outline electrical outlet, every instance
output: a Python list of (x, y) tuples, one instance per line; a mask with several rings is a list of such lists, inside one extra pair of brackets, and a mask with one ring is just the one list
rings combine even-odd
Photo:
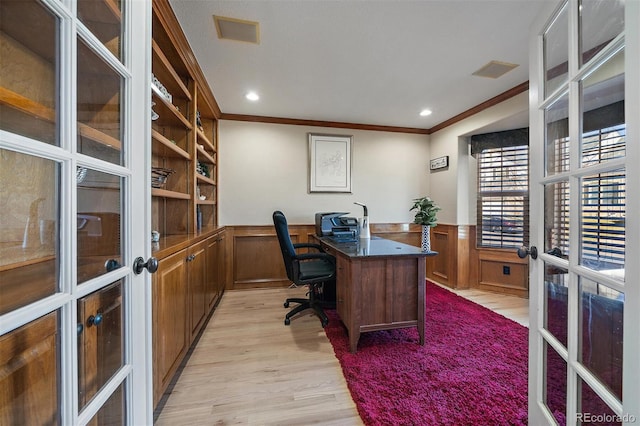
[(504, 265), (503, 268), (503, 274), (506, 275), (510, 275), (510, 266), (508, 266)]

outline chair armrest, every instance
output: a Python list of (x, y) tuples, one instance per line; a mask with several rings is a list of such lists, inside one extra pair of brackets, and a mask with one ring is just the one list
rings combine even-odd
[(293, 245), (294, 249), (303, 248), (313, 248), (319, 250), (320, 252), (324, 252), (324, 250), (321, 245), (312, 243), (296, 243), (294, 244)]
[(296, 255), (294, 259), (298, 261), (311, 260), (315, 260), (320, 259), (325, 260), (331, 263), (335, 264), (335, 257), (327, 253), (321, 252), (323, 253), (304, 253)]

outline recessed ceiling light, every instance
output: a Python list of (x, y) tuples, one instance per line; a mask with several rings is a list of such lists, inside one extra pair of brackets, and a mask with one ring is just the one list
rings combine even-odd
[(421, 111), (419, 115), (424, 117), (427, 116), (431, 115), (432, 113), (432, 111), (428, 109), (425, 109)]
[(245, 95), (246, 99), (250, 100), (251, 101), (255, 101), (259, 100), (259, 96), (256, 92), (250, 91), (252, 92), (249, 92)]

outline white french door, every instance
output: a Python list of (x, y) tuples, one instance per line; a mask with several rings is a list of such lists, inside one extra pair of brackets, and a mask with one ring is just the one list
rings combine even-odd
[(532, 30), (530, 40), (531, 233), (530, 266), (529, 424), (637, 424), (640, 420), (640, 273), (640, 122), (640, 2), (617, 0), (568, 0), (555, 5), (539, 18)]
[(0, 349), (2, 358), (0, 423), (15, 424), (107, 425), (152, 423), (150, 305), (150, 278), (148, 272), (136, 273), (135, 258), (147, 259), (150, 253), (149, 172), (151, 1), (127, 0), (2, 0), (0, 7), (0, 197)]

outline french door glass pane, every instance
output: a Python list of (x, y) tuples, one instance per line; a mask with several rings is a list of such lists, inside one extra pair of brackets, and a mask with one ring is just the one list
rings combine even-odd
[(600, 163), (625, 156), (626, 134), (625, 118), (624, 69), (624, 50), (621, 50), (582, 81), (580, 86), (581, 92), (582, 125), (581, 148), (581, 160), (582, 166), (586, 166)]
[(580, 300), (579, 343), (578, 360), (594, 374), (618, 399), (622, 400), (622, 373), (623, 329), (624, 294), (596, 282), (580, 277)]
[(2, 213), (0, 217), (0, 315), (56, 293), (59, 287), (58, 271), (60, 262), (59, 249), (59, 214), (60, 164), (51, 160), (6, 150), (0, 148), (0, 200), (2, 200)]
[(579, 60), (580, 65), (586, 63), (596, 54), (600, 51), (612, 40), (624, 30), (624, 0), (581, 0), (579, 9), (580, 17), (580, 50), (581, 54)]
[(78, 137), (77, 146), (78, 152), (116, 164), (122, 165), (122, 137), (123, 131), (122, 124), (122, 90), (124, 86), (124, 80), (118, 73), (99, 57), (79, 38), (78, 43), (78, 84), (77, 115)]
[(122, 297), (123, 280), (121, 280), (78, 300), (77, 318), (78, 324), (78, 371), (79, 391), (78, 395), (80, 408), (84, 407), (90, 400), (113, 375), (122, 366), (124, 358), (123, 353), (124, 345)]
[(79, 18), (82, 22), (118, 59), (122, 59), (121, 52), (122, 46), (121, 42), (122, 38), (122, 12), (121, 5), (119, 0), (104, 0), (100, 1), (92, 0), (78, 0), (77, 7), (77, 13)]
[(567, 381), (567, 365), (564, 360), (548, 343), (544, 342), (545, 368), (545, 402), (549, 410), (553, 416), (560, 425), (566, 424), (566, 403)]
[(122, 217), (123, 213), (122, 198), (122, 178), (113, 175), (91, 169), (87, 169), (83, 179), (78, 185), (77, 239), (78, 247), (78, 282), (82, 283), (88, 280), (121, 267), (123, 257), (122, 250)]
[(545, 98), (547, 97), (567, 81), (568, 71), (568, 9), (566, 3), (556, 17), (556, 18), (545, 32), (543, 36), (544, 52), (544, 88)]
[(565, 94), (545, 110), (545, 122), (546, 126), (545, 143), (545, 169), (546, 175), (553, 175), (559, 173), (569, 171), (569, 134), (568, 111), (568, 94)]
[(122, 425), (126, 424), (126, 408), (125, 401), (126, 381), (121, 384), (106, 402), (89, 424), (99, 426), (109, 426)]
[(577, 424), (594, 425), (605, 425), (609, 426), (622, 425), (622, 418), (616, 415), (611, 409), (579, 376), (578, 378), (578, 409), (576, 415)]
[(545, 252), (567, 259), (569, 255), (569, 228), (570, 194), (568, 181), (562, 181), (545, 185), (544, 192), (544, 248)]
[(567, 345), (568, 293), (568, 271), (563, 268), (548, 264), (545, 264), (545, 311), (546, 313), (544, 326), (554, 337), (563, 344), (566, 349)]
[(36, 0), (3, 0), (0, 4), (0, 58), (4, 58), (0, 67), (0, 129), (18, 134), (53, 145), (59, 145), (58, 126), (58, 87), (59, 65), (57, 56), (59, 20)]
[(60, 367), (60, 335), (59, 314), (56, 310), (0, 337), (0, 390), (0, 425), (61, 425), (60, 404), (60, 388), (57, 383)]
[(581, 178), (581, 194), (582, 202), (580, 220), (580, 264), (591, 269), (597, 270), (624, 281), (625, 277), (625, 218), (626, 190), (625, 192), (626, 175), (624, 169), (587, 176)]

